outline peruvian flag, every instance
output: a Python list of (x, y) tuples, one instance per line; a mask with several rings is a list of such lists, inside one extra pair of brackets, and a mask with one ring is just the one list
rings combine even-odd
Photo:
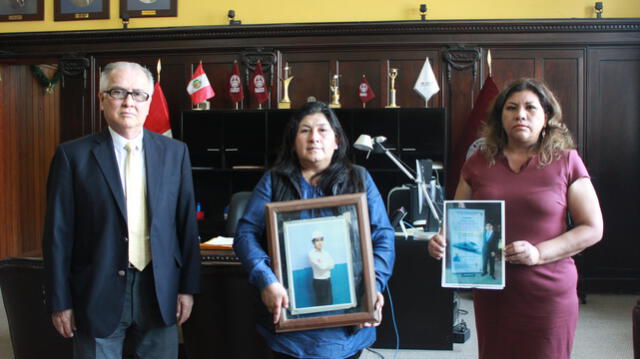
[(375, 98), (375, 94), (372, 89), (367, 80), (365, 75), (363, 73), (361, 81), (358, 87), (358, 92), (360, 101), (364, 104)]
[(492, 77), (488, 75), (471, 111), (464, 127), (464, 131), (454, 149), (452, 158), (449, 162), (447, 173), (447, 198), (453, 198), (459, 179), (461, 169), (466, 159), (469, 148), (479, 137), (479, 131), (482, 125), (486, 121), (491, 104), (500, 92)]
[(193, 104), (196, 105), (206, 100), (215, 96), (215, 93), (204, 71), (201, 62), (196, 69), (187, 87), (187, 91), (191, 97)]
[(244, 95), (240, 73), (238, 64), (235, 61), (233, 68), (233, 70), (228, 82), (228, 90), (229, 96), (232, 102), (237, 103), (241, 102), (244, 98)]
[(266, 85), (266, 81), (265, 77), (263, 73), (262, 66), (259, 60), (256, 65), (256, 69), (252, 77), (250, 84), (250, 91), (258, 103), (258, 104), (262, 104), (264, 102), (268, 99), (268, 93)]
[(151, 131), (162, 134), (168, 137), (172, 137), (172, 135), (167, 102), (159, 82), (156, 81), (148, 115), (144, 124), (145, 128)]

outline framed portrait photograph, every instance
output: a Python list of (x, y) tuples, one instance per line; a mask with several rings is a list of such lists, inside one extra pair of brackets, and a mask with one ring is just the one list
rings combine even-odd
[(268, 247), (273, 269), (278, 279), (288, 292), (290, 305), (283, 313), (275, 328), (277, 332), (355, 325), (376, 320), (380, 317), (374, 309), (376, 291), (366, 194), (360, 193), (311, 199), (268, 203), (266, 207)]
[(140, 17), (177, 17), (177, 0), (120, 0), (120, 10), (122, 16), (128, 16), (129, 18)]
[(44, 20), (44, 0), (0, 0), (0, 21), (25, 21)]
[(502, 289), (505, 285), (505, 263), (503, 254), (505, 243), (504, 201), (481, 201), (470, 200), (466, 201), (444, 201), (444, 231), (447, 244), (444, 259), (442, 263), (442, 286), (456, 288), (471, 288)]
[(109, 0), (54, 0), (54, 21), (88, 20), (97, 19), (109, 19)]

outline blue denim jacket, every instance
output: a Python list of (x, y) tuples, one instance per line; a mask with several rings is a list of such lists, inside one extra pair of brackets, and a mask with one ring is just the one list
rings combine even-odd
[[(259, 322), (258, 330), (265, 338), (270, 349), (299, 358), (346, 358), (371, 345), (375, 340), (375, 328), (365, 328), (354, 331), (352, 327), (344, 327), (297, 331), (277, 334)], [(267, 172), (256, 186), (246, 208), (245, 213), (238, 223), (233, 247), (249, 277), (249, 282), (260, 290), (277, 281), (276, 277), (271, 268), (270, 258), (263, 248), (265, 229), (265, 204), (271, 202), (272, 180), (271, 172)], [(367, 172), (365, 182), (369, 215), (377, 291), (383, 291), (391, 274), (395, 257), (394, 236), (381, 196), (370, 175)], [(324, 196), (323, 192), (309, 183), (299, 174), (297, 180), (300, 186), (302, 199), (318, 198)]]

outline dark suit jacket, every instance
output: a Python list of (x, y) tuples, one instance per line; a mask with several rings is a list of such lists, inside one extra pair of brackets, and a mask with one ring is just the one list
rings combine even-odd
[[(104, 337), (112, 333), (119, 321), (123, 304), (128, 256), (126, 203), (110, 134), (107, 129), (99, 133), (59, 145), (52, 162), (47, 185), (47, 203), (43, 244), (47, 304), (51, 312), (73, 308), (78, 329), (94, 337)], [(199, 290), (200, 272), (199, 243), (189, 154), (186, 144), (145, 130), (143, 141), (146, 168), (148, 220), (156, 295), (164, 323), (171, 326), (176, 320), (176, 301), (178, 293), (194, 293)]]

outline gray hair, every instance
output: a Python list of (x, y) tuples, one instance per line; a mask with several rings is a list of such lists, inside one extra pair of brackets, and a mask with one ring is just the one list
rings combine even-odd
[(108, 90), (109, 82), (109, 76), (111, 72), (117, 69), (127, 68), (140, 71), (145, 75), (148, 81), (149, 85), (149, 94), (152, 95), (154, 87), (154, 81), (153, 76), (150, 71), (146, 68), (137, 63), (129, 62), (115, 62), (107, 64), (103, 69), (101, 73), (99, 84), (100, 93), (101, 92)]

